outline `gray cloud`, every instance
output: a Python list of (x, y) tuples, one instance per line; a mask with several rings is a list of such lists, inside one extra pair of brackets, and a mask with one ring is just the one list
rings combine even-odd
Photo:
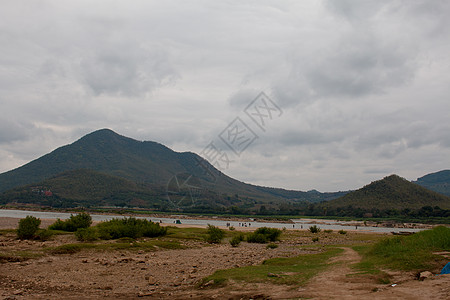
[(0, 99), (2, 114), (0, 118), (0, 171), (7, 171), (96, 129), (108, 127), (122, 134), (143, 140), (155, 140), (181, 151), (200, 151), (211, 141), (238, 115), (245, 119), (244, 108), (263, 90), (284, 110), (282, 116), (269, 122), (265, 133), (255, 126), (259, 138), (225, 172), (247, 182), (296, 189), (334, 190), (356, 188), (391, 172), (413, 179), (450, 164), (449, 82), (450, 24), (450, 3), (446, 1), (305, 1), (216, 2), (150, 1), (132, 3), (100, 1), (80, 1), (68, 3), (46, 0), (36, 3), (8, 0), (2, 3), (0, 30)]

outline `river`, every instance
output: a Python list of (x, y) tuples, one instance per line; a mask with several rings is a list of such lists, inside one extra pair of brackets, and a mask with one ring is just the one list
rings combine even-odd
[[(205, 226), (209, 224), (216, 226), (225, 226), (228, 224), (236, 228), (243, 227), (257, 228), (262, 227), (297, 229), (307, 229), (311, 226), (316, 225), (323, 230), (350, 230), (385, 233), (394, 231), (417, 232), (425, 229), (411, 228), (390, 228), (386, 227), (360, 226), (349, 225), (350, 222), (333, 220), (326, 220), (322, 219), (316, 222), (310, 219), (292, 219), (292, 223), (286, 223), (264, 222), (248, 220), (249, 221), (235, 221), (215, 219), (205, 219), (183, 218), (183, 216), (163, 218), (137, 216), (136, 218), (146, 219), (154, 222), (171, 223), (175, 223), (178, 219), (182, 224), (191, 225), (200, 225)], [(60, 219), (64, 220), (70, 217), (72, 213), (35, 211), (19, 210), (0, 209), (0, 217), (23, 218), (30, 215), (42, 219)], [(97, 214), (91, 214), (92, 220), (97, 222), (110, 220), (114, 218), (123, 218), (128, 216), (117, 215)], [(319, 224), (318, 222), (323, 222), (328, 224)]]

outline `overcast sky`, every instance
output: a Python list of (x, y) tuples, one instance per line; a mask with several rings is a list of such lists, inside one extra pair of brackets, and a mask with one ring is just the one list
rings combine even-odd
[[(301, 190), (337, 191), (358, 188), (372, 181), (394, 173), (411, 180), (431, 172), (450, 168), (450, 1), (347, 1), (97, 1), (37, 1), (3, 0), (0, 12), (0, 172), (13, 169), (100, 128), (108, 128), (135, 139), (158, 141), (177, 151), (207, 153), (211, 142), (228, 156), (228, 165), (221, 164), (225, 173), (237, 179), (254, 184)], [(223, 141), (237, 116), (254, 138), (235, 153)], [(263, 127), (257, 126), (258, 118), (248, 112), (259, 102), (251, 102), (263, 91), (272, 101), (266, 100), (271, 113)]]

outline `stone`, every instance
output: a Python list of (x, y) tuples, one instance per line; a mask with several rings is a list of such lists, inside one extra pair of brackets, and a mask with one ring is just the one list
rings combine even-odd
[(423, 271), (425, 272), (421, 272), (419, 276), (419, 280), (422, 281), (426, 279), (430, 278), (434, 275), (432, 273), (428, 271)]

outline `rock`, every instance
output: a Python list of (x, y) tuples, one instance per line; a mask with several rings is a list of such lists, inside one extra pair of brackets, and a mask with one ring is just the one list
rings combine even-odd
[(280, 276), (280, 275), (273, 273), (268, 273), (267, 275), (268, 277), (272, 277), (279, 278)]
[(205, 288), (206, 286), (210, 286), (214, 284), (214, 280), (211, 280), (204, 284)]
[(426, 279), (430, 278), (434, 275), (432, 273), (428, 271), (423, 271), (425, 272), (421, 272), (419, 276), (419, 280), (422, 281)]
[(88, 263), (88, 259), (84, 259), (83, 258), (82, 263)]
[(157, 282), (154, 276), (150, 275), (148, 276), (146, 276), (146, 278), (148, 282), (149, 285), (156, 285), (157, 283)]

